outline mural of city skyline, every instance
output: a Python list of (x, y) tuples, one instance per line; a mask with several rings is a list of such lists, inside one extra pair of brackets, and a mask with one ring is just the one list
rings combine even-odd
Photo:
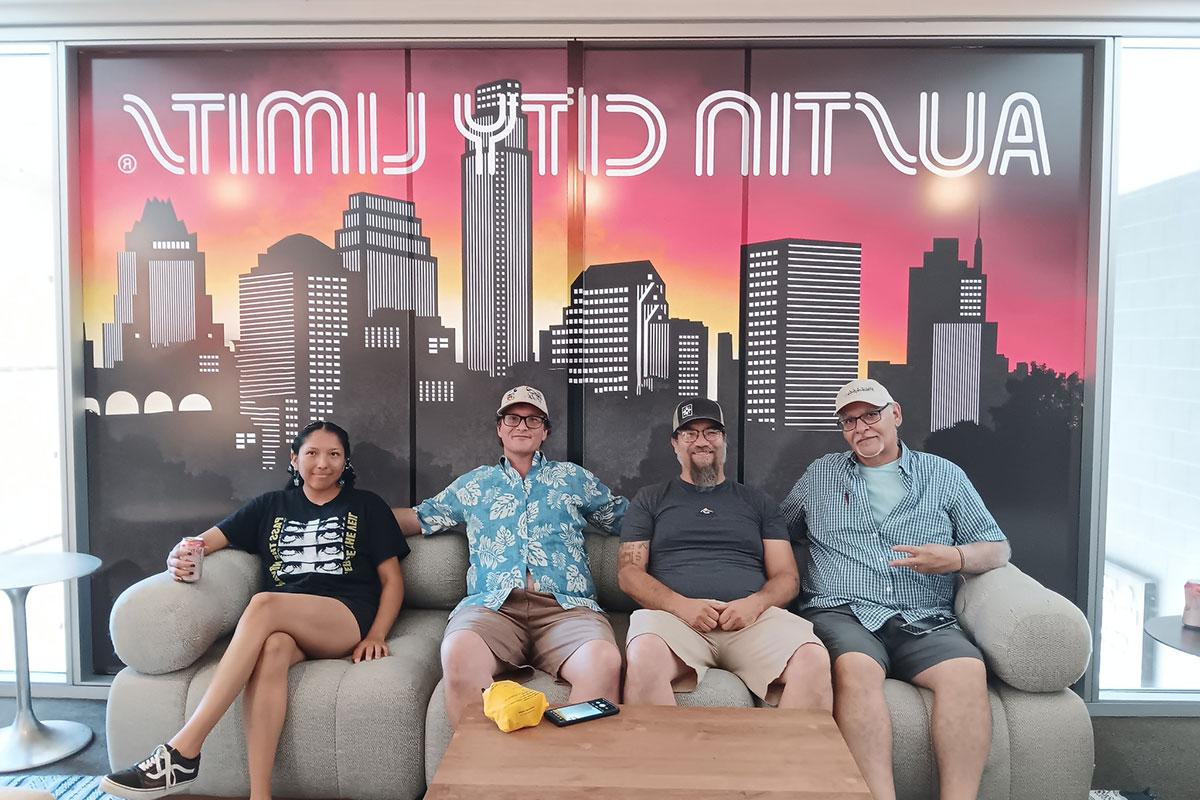
[[(114, 177), (110, 126), (127, 128), (102, 99), (121, 89), (138, 59), (96, 56), (81, 67), (86, 367), (90, 546), (109, 566), (95, 581), (93, 619), (102, 621), (122, 588), (159, 567), (162, 554), (178, 536), (202, 530), (249, 497), (284, 483), (289, 440), (311, 419), (332, 418), (349, 429), (361, 482), (398, 506), (423, 499), (462, 472), (499, 455), (493, 429), (496, 397), (508, 386), (528, 382), (546, 390), (556, 428), (545, 446), (548, 456), (578, 460), (625, 495), (678, 471), (669, 443), (670, 411), (681, 396), (707, 395), (722, 401), (729, 419), (729, 473), (780, 497), (812, 458), (845, 447), (831, 415), (836, 388), (856, 376), (878, 377), (902, 403), (906, 443), (951, 457), (970, 473), (1012, 539), (1022, 568), (1073, 597), (1079, 469), (1086, 247), (1086, 122), (1079, 97), (1051, 126), (1056, 177), (963, 178), (964, 196), (945, 198), (941, 181), (930, 192), (942, 207), (907, 208), (875, 157), (847, 152), (846, 179), (828, 182), (814, 206), (808, 185), (788, 196), (783, 184), (729, 170), (704, 179), (678, 170), (691, 154), (667, 149), (662, 174), (625, 179), (586, 175), (572, 196), (568, 174), (539, 174), (539, 125), (520, 107), (532, 84), (566, 80), (566, 54), (552, 49), (514, 60), (512, 51), (480, 51), (480, 64), (427, 50), (401, 58), (407, 83), (427, 89), (489, 69), (470, 85), (473, 126), (509, 130), (491, 153), (432, 114), (427, 158), (441, 166), (385, 182), (365, 175), (331, 176), (302, 191), (299, 176), (207, 176), (194, 185), (142, 171)], [(667, 54), (663, 84), (688, 97), (741, 77), (742, 51), (717, 50), (706, 60), (691, 52)], [(621, 80), (631, 65), (603, 51), (584, 64), (590, 90)], [(1072, 202), (1020, 232), (1032, 196)], [(164, 56), (157, 80), (196, 79), (196, 62)], [(1022, 87), (1071, 93), (1030, 66), (1020, 63)], [(98, 669), (117, 668), (101, 623), (93, 635)], [(754, 79), (799, 66), (769, 52)], [(602, 137), (618, 149), (637, 134), (614, 123)], [(846, 209), (841, 186), (857, 180), (862, 212)], [(217, 210), (236, 191), (280, 205), (257, 208), (244, 196), (225, 212)], [(286, 57), (239, 54), (264, 60), (276, 82)], [(350, 64), (397, 58), (386, 52), (350, 55)], [(659, 101), (669, 124), (689, 105)], [(850, 82), (866, 67), (826, 66)], [(1044, 53), (1083, 70), (1080, 53)], [(962, 121), (942, 126), (947, 142), (962, 134)], [(238, 67), (217, 60), (216, 72), (230, 80)], [(341, 54), (321, 54), (325, 66), (342, 64)], [(1030, 314), (1041, 315), (1041, 330), (1028, 331)], [(896, 220), (869, 207), (895, 207)]]

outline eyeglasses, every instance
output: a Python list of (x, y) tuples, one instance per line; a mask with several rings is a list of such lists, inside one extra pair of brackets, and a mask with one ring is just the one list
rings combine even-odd
[(685, 443), (691, 443), (696, 441), (701, 433), (708, 442), (717, 442), (725, 435), (725, 431), (720, 428), (707, 428), (702, 431), (691, 429), (678, 430), (675, 434), (679, 440)]
[(537, 415), (530, 415), (526, 416), (515, 414), (504, 414), (499, 417), (500, 420), (506, 427), (517, 428), (523, 420), (527, 429), (533, 430), (542, 428), (548, 420), (545, 417)]
[(849, 432), (855, 429), (859, 420), (862, 420), (866, 425), (870, 426), (879, 422), (882, 416), (882, 412), (891, 404), (889, 403), (879, 408), (871, 410), (857, 416), (838, 417), (838, 421), (843, 431)]

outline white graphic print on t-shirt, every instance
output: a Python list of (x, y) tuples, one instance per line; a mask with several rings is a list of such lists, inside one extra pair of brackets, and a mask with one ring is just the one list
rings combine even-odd
[(342, 519), (336, 516), (305, 523), (286, 521), (280, 534), (277, 553), (279, 565), (278, 575), (295, 575), (304, 573), (343, 574), (345, 531)]

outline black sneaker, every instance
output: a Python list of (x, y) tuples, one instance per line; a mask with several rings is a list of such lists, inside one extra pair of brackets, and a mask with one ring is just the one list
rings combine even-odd
[(100, 790), (126, 800), (152, 800), (180, 791), (197, 778), (200, 756), (188, 759), (166, 743), (158, 746), (145, 760), (131, 767), (108, 775), (100, 781)]

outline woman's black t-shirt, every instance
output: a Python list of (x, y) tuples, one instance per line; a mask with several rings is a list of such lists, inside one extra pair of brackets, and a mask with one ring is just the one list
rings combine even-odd
[(381, 588), (376, 566), (394, 555), (402, 560), (410, 551), (394, 516), (385, 501), (373, 492), (344, 487), (335, 498), (323, 505), (313, 504), (299, 487), (262, 494), (215, 525), (234, 547), (261, 556), (266, 590), (310, 594), (340, 599), (355, 615), (363, 637), (372, 624), (379, 605)]

